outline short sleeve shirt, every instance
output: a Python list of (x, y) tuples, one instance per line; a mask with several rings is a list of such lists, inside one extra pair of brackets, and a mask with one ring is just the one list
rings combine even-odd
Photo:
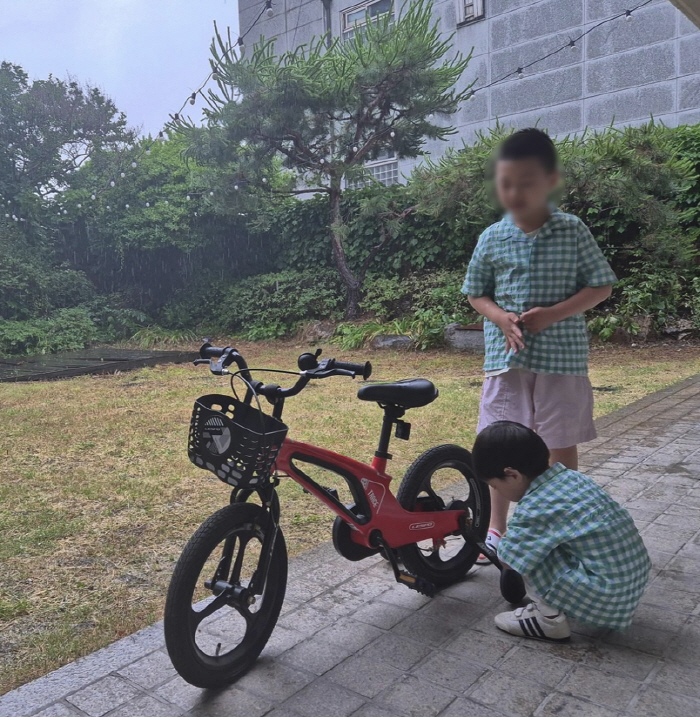
[[(534, 238), (528, 237), (508, 216), (484, 231), (480, 237), (470, 262), (462, 290), (466, 295), (491, 297), (503, 310), (519, 314), (538, 306), (551, 306), (569, 298), (585, 287), (607, 286), (616, 282), (616, 277), (591, 233), (582, 221), (573, 215), (554, 209), (549, 218)], [(576, 315), (554, 324), (536, 335), (524, 332), (525, 350), (506, 352), (503, 332), (488, 319), (484, 323), (486, 350), (484, 371), (498, 372), (512, 368), (521, 368), (543, 373), (586, 375), (588, 360), (588, 337), (583, 315)]]
[(536, 591), (546, 602), (573, 618), (594, 626), (623, 630), (629, 625), (647, 582), (651, 565), (648, 553), (629, 513), (590, 478), (557, 463), (532, 482), (509, 521), (507, 532), (498, 546), (498, 555), (503, 561), (528, 578)]

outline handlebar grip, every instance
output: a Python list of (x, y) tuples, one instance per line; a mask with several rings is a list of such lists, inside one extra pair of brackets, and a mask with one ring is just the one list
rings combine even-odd
[(366, 380), (371, 376), (372, 370), (372, 366), (370, 361), (365, 362), (364, 364), (358, 363), (345, 362), (334, 360), (333, 367), (338, 369), (350, 371)]
[(206, 344), (200, 348), (200, 356), (203, 358), (210, 359), (215, 358), (213, 359), (220, 358), (223, 354), (226, 348), (211, 346), (207, 346)]

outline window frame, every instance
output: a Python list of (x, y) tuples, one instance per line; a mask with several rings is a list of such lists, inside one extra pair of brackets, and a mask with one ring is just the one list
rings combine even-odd
[[(370, 7), (386, 0), (365, 0), (365, 1), (340, 11), (341, 21), (341, 37), (344, 42), (353, 38), (355, 32), (367, 25), (367, 13)], [(346, 26), (346, 18), (350, 15), (364, 10), (362, 21), (357, 21), (350, 26)], [(389, 9), (386, 13), (380, 13), (374, 17), (379, 17), (384, 14), (391, 14), (394, 18), (394, 2), (390, 2)]]
[(478, 11), (474, 15), (467, 18), (466, 15), (466, 0), (456, 0), (457, 26), (461, 27), (486, 19), (486, 0), (474, 0), (471, 4), (475, 6)]

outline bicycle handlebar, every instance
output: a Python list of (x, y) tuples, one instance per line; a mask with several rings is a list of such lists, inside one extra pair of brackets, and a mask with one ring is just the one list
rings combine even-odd
[(238, 366), (239, 372), (253, 390), (272, 401), (276, 398), (283, 398), (297, 395), (313, 378), (326, 378), (332, 376), (348, 376), (354, 379), (358, 375), (367, 380), (372, 372), (372, 366), (370, 362), (360, 363), (344, 362), (333, 359), (324, 359), (319, 363), (318, 358), (322, 352), (319, 348), (314, 354), (306, 353), (299, 356), (297, 364), (302, 374), (294, 386), (284, 389), (274, 383), (266, 385), (252, 379), (248, 366), (244, 358), (234, 347), (214, 347), (206, 340), (200, 348), (200, 358), (194, 361), (194, 365), (209, 364), (211, 372), (217, 375), (224, 375), (229, 373), (227, 367), (234, 363)]

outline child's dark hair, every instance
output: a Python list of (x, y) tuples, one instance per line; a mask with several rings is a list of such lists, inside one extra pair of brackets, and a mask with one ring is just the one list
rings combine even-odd
[(483, 481), (494, 478), (503, 478), (505, 469), (510, 468), (517, 470), (532, 480), (545, 472), (549, 466), (549, 450), (540, 436), (532, 430), (519, 423), (508, 421), (498, 421), (491, 424), (478, 434), (472, 450), (473, 465), (477, 478)]
[(547, 172), (551, 173), (556, 171), (558, 164), (558, 156), (554, 143), (547, 133), (536, 128), (528, 128), (514, 132), (503, 141), (498, 149), (497, 160), (520, 160), (534, 158), (538, 160)]

